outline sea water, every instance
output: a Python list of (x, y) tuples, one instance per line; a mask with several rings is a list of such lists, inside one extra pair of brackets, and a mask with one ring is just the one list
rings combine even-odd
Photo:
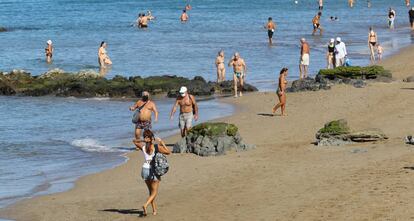
[[(196, 0), (188, 1), (194, 8), (189, 12), (190, 20), (185, 25), (179, 22), (180, 13), (187, 1), (177, 0), (15, 0), (0, 0), (0, 26), (5, 27), (10, 31), (0, 33), (0, 70), (24, 69), (36, 76), (54, 68), (75, 72), (84, 69), (98, 70), (97, 53), (101, 40), (108, 43), (107, 51), (114, 64), (107, 74), (108, 79), (118, 74), (126, 76), (177, 75), (191, 78), (199, 74), (210, 81), (216, 78), (214, 61), (217, 52), (222, 49), (226, 52), (226, 63), (237, 50), (245, 60), (248, 68), (246, 80), (263, 90), (275, 90), (278, 73), (282, 67), (289, 67), (289, 80), (297, 79), (300, 48), (299, 39), (304, 36), (311, 45), (310, 74), (316, 74), (319, 69), (325, 67), (326, 45), (330, 38), (341, 37), (348, 47), (348, 53), (353, 65), (369, 65), (369, 50), (367, 44), (368, 27), (373, 25), (387, 56), (414, 41), (408, 25), (408, 11), (402, 0), (371, 0), (373, 7), (367, 8), (367, 1), (359, 0), (353, 9), (348, 8), (346, 0), (325, 0), (321, 24), (325, 31), (323, 36), (312, 36), (312, 18), (317, 12), (317, 0), (298, 0), (298, 5), (292, 0)], [(122, 153), (130, 151), (133, 129), (128, 108), (132, 102), (97, 99), (10, 97), (0, 97), (0, 208), (25, 197), (65, 190), (72, 186), (72, 182), (79, 176), (109, 168), (124, 162)], [(167, 119), (173, 100), (159, 100), (158, 104), (160, 112), (160, 122), (153, 127), (160, 137), (177, 132), (177, 121), (171, 122)], [(201, 121), (228, 115), (234, 110), (231, 106), (212, 101), (200, 102)], [(151, 10), (156, 19), (149, 23), (149, 29), (143, 30), (132, 26), (138, 13)], [(264, 27), (268, 17), (272, 16), (278, 27), (274, 36), (274, 46), (270, 47), (267, 42), (267, 32)], [(49, 65), (45, 63), (44, 53), (45, 43), (50, 38), (54, 43), (53, 63)], [(389, 7), (393, 7), (397, 13), (395, 30), (387, 29), (387, 12)], [(232, 69), (227, 68), (227, 80), (232, 78)], [(339, 17), (338, 21), (330, 21), (329, 16)]]

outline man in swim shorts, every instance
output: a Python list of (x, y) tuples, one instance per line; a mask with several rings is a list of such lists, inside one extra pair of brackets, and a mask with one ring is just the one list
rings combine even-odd
[(151, 100), (149, 98), (149, 92), (145, 91), (144, 91), (140, 100), (137, 101), (134, 105), (130, 107), (130, 111), (135, 111), (136, 109), (140, 109), (139, 121), (136, 123), (135, 132), (135, 138), (136, 140), (140, 140), (142, 130), (148, 130), (152, 129), (152, 113), (154, 114), (155, 118), (154, 122), (158, 122), (158, 112), (155, 103)]
[(270, 17), (269, 16), (268, 21), (265, 27), (266, 29), (267, 27), (268, 32), (269, 44), (272, 45), (272, 38), (275, 31), (276, 27), (275, 23), (272, 21), (272, 17)]
[(300, 79), (306, 78), (308, 75), (308, 68), (310, 61), (310, 48), (308, 43), (307, 43), (305, 38), (301, 38), (300, 42), (301, 44), (301, 51), (299, 68), (300, 72)]
[(197, 104), (194, 96), (189, 94), (186, 87), (183, 85), (180, 89), (179, 94), (180, 94), (177, 98), (175, 103), (170, 114), (170, 119), (172, 120), (177, 108), (177, 106), (180, 106), (179, 125), (179, 127), (181, 131), (181, 137), (185, 137), (192, 126), (192, 122), (193, 118), (196, 122), (198, 119), (198, 106)]
[(313, 26), (313, 30), (312, 35), (315, 35), (316, 31), (319, 29), (320, 34), (321, 36), (323, 32), (323, 28), (322, 30), (320, 23), (320, 19), (322, 14), (323, 13), (319, 12), (318, 13), (312, 20)]
[(234, 73), (233, 77), (234, 85), (234, 97), (238, 97), (237, 90), (238, 92), (238, 82), (240, 82), (240, 89), (239, 96), (242, 96), (242, 92), (244, 84), (244, 78), (246, 74), (247, 69), (246, 65), (244, 61), (240, 56), (238, 52), (237, 51), (229, 62), (228, 66), (233, 66)]

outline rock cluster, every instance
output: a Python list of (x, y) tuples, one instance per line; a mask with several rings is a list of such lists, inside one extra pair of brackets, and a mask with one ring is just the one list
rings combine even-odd
[(0, 27), (0, 32), (4, 32), (8, 31), (6, 28), (2, 27)]
[(192, 153), (196, 154), (200, 156), (215, 156), (222, 155), (231, 150), (240, 151), (249, 150), (255, 147), (252, 145), (244, 144), (243, 140), (238, 132), (238, 128), (234, 124), (220, 123), (202, 123), (192, 128), (187, 136), (183, 138), (175, 144), (173, 149), (173, 153)]
[(366, 86), (366, 81), (373, 81), (390, 82), (392, 78), (391, 73), (383, 68), (384, 67), (373, 65), (375, 66), (361, 67), (340, 67), (333, 69), (321, 69), (314, 79), (312, 78), (308, 78), (294, 81), (291, 87), (287, 89), (288, 92), (311, 91), (326, 90), (330, 89), (332, 85), (339, 84), (345, 84), (352, 85), (357, 88), (361, 88)]
[[(142, 91), (148, 91), (152, 94), (166, 94), (170, 97), (176, 96), (178, 89), (182, 86), (187, 86), (191, 94), (198, 96), (210, 96), (215, 93), (232, 91), (232, 84), (228, 83), (217, 84), (212, 82), (207, 82), (201, 77), (196, 77), (190, 80), (186, 78), (175, 76), (154, 76), (143, 78), (139, 76), (135, 76), (127, 78), (122, 76), (117, 75), (111, 79), (106, 79), (93, 70), (83, 70), (77, 73), (68, 73), (60, 69), (54, 69), (39, 76), (33, 76), (29, 73), (23, 70), (14, 70), (8, 73), (4, 73), (0, 72), (0, 95), (46, 96), (44, 95), (83, 97), (108, 97), (129, 98), (140, 97)], [(247, 92), (256, 91), (258, 89), (250, 85), (246, 85)]]
[(365, 130), (361, 131), (351, 132), (349, 128), (346, 120), (343, 119), (332, 121), (328, 123), (321, 129), (317, 132), (316, 136), (316, 140), (315, 144), (319, 146), (338, 146), (347, 144), (367, 142), (372, 142), (381, 141), (389, 138), (379, 129), (373, 129)]

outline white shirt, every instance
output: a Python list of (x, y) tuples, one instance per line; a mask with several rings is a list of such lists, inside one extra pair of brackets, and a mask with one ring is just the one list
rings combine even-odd
[(344, 58), (347, 54), (346, 47), (345, 43), (341, 42), (335, 46), (336, 57), (339, 58)]
[(155, 154), (155, 149), (154, 149), (152, 154), (150, 155), (146, 153), (146, 147), (145, 144), (142, 148), (142, 151), (144, 155), (144, 162), (142, 167), (145, 168), (151, 169), (151, 165), (150, 164)]

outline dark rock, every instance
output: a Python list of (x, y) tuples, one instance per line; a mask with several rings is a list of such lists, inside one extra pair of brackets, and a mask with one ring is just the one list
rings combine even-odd
[(381, 141), (389, 138), (380, 130), (378, 129), (368, 129), (370, 130), (366, 130), (355, 132), (353, 132), (348, 135), (349, 139), (354, 142), (370, 142)]
[(0, 32), (4, 32), (8, 31), (6, 28), (2, 27), (0, 27)]
[(231, 124), (221, 123), (204, 123), (196, 126), (191, 129), (186, 137), (182, 139), (174, 145), (173, 152), (176, 153), (193, 153), (200, 156), (217, 156), (222, 155), (231, 150), (242, 151), (248, 150), (254, 148), (254, 145), (248, 145), (243, 142), (239, 134), (236, 126)]
[(15, 95), (16, 93), (16, 91), (0, 78), (0, 95), (4, 95), (8, 96)]
[(411, 76), (405, 79), (404, 78), (404, 82), (414, 82), (414, 76)]
[(288, 92), (292, 92), (309, 91), (317, 91), (323, 89), (330, 89), (330, 86), (324, 81), (318, 81), (312, 78), (308, 77), (309, 78), (301, 79), (293, 81), (291, 87), (287, 89)]
[(409, 144), (414, 145), (414, 139), (412, 135), (407, 135), (409, 136), (406, 136), (405, 140), (406, 144)]
[[(213, 82), (209, 82), (209, 84), (213, 89), (216, 93), (229, 94), (233, 94), (234, 92), (234, 82), (229, 80), (230, 81), (224, 81), (219, 83)], [(258, 89), (252, 85), (247, 83), (244, 83), (242, 90), (244, 92), (254, 92), (258, 91)]]

